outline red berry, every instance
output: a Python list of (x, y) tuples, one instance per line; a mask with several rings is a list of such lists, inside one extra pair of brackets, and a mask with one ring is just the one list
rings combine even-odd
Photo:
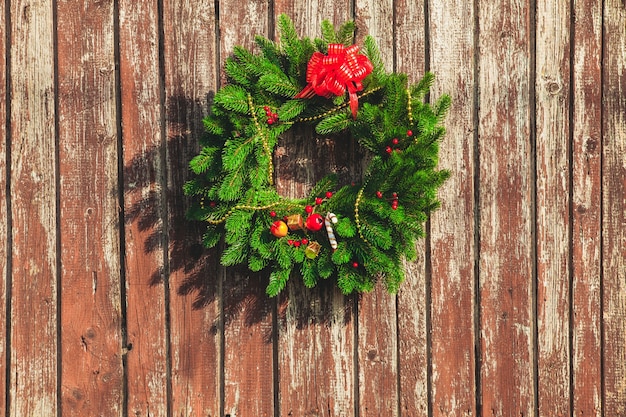
[(304, 245), (308, 244), (308, 239), (304, 238), (302, 239), (301, 240), (301, 244)]
[(392, 143), (393, 145), (397, 145), (399, 142), (400, 141), (396, 138), (394, 138), (393, 140), (392, 138)]
[(397, 198), (397, 193), (395, 192), (391, 195), (395, 198)]
[(267, 119), (267, 123), (268, 125), (272, 125), (275, 121), (274, 119), (270, 117), (270, 118)]
[(383, 197), (383, 195), (381, 191), (377, 191), (376, 194), (377, 198), (379, 198), (379, 199)]
[(413, 134), (412, 130), (408, 130), (406, 134), (410, 137), (414, 135)]
[(322, 204), (323, 200), (322, 198), (318, 197), (317, 197), (315, 201), (315, 204), (318, 205)]
[(391, 154), (393, 151), (393, 149), (389, 146), (388, 145), (385, 149), (386, 153)]
[(290, 239), (291, 240), (289, 240), (286, 242), (290, 245), (293, 245), (294, 243), (294, 241)]
[(276, 120), (278, 120), (278, 114), (276, 113), (271, 113), (272, 118)]
[(272, 217), (276, 217), (276, 215), (277, 215), (275, 211), (270, 211), (269, 215)]
[(325, 193), (326, 198), (330, 199), (331, 198), (333, 194), (333, 193), (329, 191)]
[(295, 247), (299, 247), (301, 244), (301, 242), (299, 241), (294, 241), (293, 244)]
[(263, 107), (263, 108), (266, 113), (270, 111), (269, 105), (268, 107), (267, 105)]
[(305, 208), (306, 214), (307, 212), (309, 214), (313, 212), (313, 207), (309, 205), (308, 204)]
[(211, 201), (209, 204), (210, 207), (214, 207), (216, 206), (216, 202), (215, 201)]
[(353, 262), (352, 265), (354, 268), (358, 268), (359, 266), (358, 262)]

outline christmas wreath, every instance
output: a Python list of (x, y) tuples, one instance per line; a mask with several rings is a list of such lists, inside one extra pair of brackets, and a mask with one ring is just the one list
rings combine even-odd
[[(267, 294), (274, 296), (282, 290), (292, 274), (299, 274), (306, 285), (313, 288), (320, 279), (334, 278), (343, 293), (369, 291), (381, 280), (390, 292), (395, 292), (404, 278), (402, 260), (416, 258), (415, 240), (424, 236), (423, 225), (429, 213), (438, 207), (437, 190), (450, 174), (437, 168), (439, 142), (445, 132), (441, 123), (450, 103), (449, 96), (442, 96), (432, 105), (425, 101), (434, 77), (429, 72), (415, 85), (408, 85), (406, 74), (389, 73), (385, 70), (373, 37), (365, 37), (362, 48), (353, 44), (355, 25), (350, 21), (337, 29), (327, 21), (322, 22), (322, 39), (299, 38), (290, 18), (283, 15), (278, 18), (279, 38), (276, 42), (260, 36), (255, 37), (258, 53), (237, 46), (224, 65), (228, 83), (216, 93), (210, 115), (204, 119), (206, 134), (201, 140), (202, 150), (189, 163), (195, 177), (185, 184), (184, 191), (194, 201), (188, 212), (189, 219), (204, 221), (207, 227), (202, 240), (207, 248), (222, 242), (221, 262), (225, 267), (244, 263), (252, 271), (270, 270)], [(279, 195), (274, 184), (274, 147), (293, 126), (303, 126), (316, 135), (339, 134), (355, 138), (365, 154), (366, 170), (358, 182), (340, 185), (336, 173), (330, 173), (314, 185), (307, 198), (293, 199)]]

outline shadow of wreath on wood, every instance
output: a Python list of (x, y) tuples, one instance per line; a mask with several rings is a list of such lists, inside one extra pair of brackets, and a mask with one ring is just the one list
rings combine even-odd
[[(132, 158), (123, 168), (125, 202), (124, 217), (126, 225), (134, 224), (141, 232), (149, 234), (144, 241), (143, 253), (154, 255), (162, 254), (165, 260), (163, 268), (147, 272), (147, 285), (161, 285), (165, 276), (169, 277), (170, 285), (177, 285), (176, 294), (182, 297), (193, 297), (192, 309), (200, 310), (222, 299), (220, 315), (215, 318), (210, 330), (214, 334), (220, 331), (221, 325), (227, 326), (236, 321), (250, 327), (266, 322), (273, 323), (272, 315), (277, 314), (276, 326), (281, 327), (294, 322), (298, 330), (312, 325), (349, 324), (352, 318), (356, 296), (342, 296), (333, 279), (325, 280), (313, 289), (307, 289), (299, 278), (294, 276), (280, 296), (271, 299), (265, 292), (270, 271), (251, 272), (245, 266), (224, 268), (220, 263), (220, 248), (207, 249), (201, 244), (205, 224), (188, 220), (184, 214), (190, 202), (183, 192), (183, 186), (190, 174), (188, 163), (200, 149), (199, 140), (202, 130), (203, 104), (181, 95), (167, 99), (167, 140), (165, 145), (152, 147)], [(318, 179), (332, 169), (337, 171), (348, 180), (361, 174), (360, 155), (354, 149), (354, 141), (331, 138), (307, 140), (302, 136), (308, 133), (300, 131), (278, 143), (276, 151), (277, 189), (282, 193), (303, 193), (307, 190), (303, 183)], [(265, 336), (266, 343), (271, 342), (275, 330), (272, 325)], [(173, 283), (172, 276), (183, 275), (182, 282)], [(130, 142), (134, 138), (123, 138)], [(206, 101), (213, 101), (210, 95)], [(134, 277), (141, 280), (145, 277)]]

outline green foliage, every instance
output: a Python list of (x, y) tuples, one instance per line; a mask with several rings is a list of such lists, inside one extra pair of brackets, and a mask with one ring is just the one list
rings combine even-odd
[[(320, 280), (333, 278), (344, 293), (368, 291), (379, 281), (391, 292), (396, 292), (403, 279), (402, 260), (416, 258), (415, 240), (424, 236), (424, 223), (432, 211), (438, 209), (437, 191), (450, 173), (437, 169), (439, 144), (445, 133), (442, 123), (451, 104), (448, 96), (439, 97), (432, 105), (427, 101), (434, 76), (429, 72), (415, 85), (408, 85), (406, 74), (387, 73), (374, 38), (366, 36), (361, 50), (373, 64), (373, 70), (363, 82), (364, 89), (358, 92), (358, 113), (354, 120), (347, 95), (332, 97), (293, 98), (306, 86), (305, 76), (309, 59), (315, 51), (326, 53), (329, 44), (339, 43), (349, 46), (354, 40), (355, 22), (348, 22), (337, 29), (327, 21), (322, 22), (320, 39), (299, 38), (291, 20), (282, 14), (277, 21), (279, 32), (276, 42), (260, 36), (255, 37), (258, 54), (238, 46), (224, 65), (228, 83), (216, 93), (211, 114), (203, 120), (206, 133), (201, 140), (202, 148), (189, 164), (194, 177), (184, 185), (184, 193), (195, 201), (188, 211), (188, 218), (207, 224), (202, 243), (210, 248), (224, 241), (221, 263), (226, 266), (244, 264), (252, 271), (270, 270), (267, 294), (274, 296), (284, 288), (292, 273), (299, 275), (307, 287), (314, 287)], [(307, 198), (296, 200), (280, 196), (273, 185), (273, 151), (281, 135), (297, 124), (320, 134), (338, 134), (355, 137), (369, 162), (361, 183), (338, 187), (336, 174), (329, 174), (315, 185)], [(270, 232), (271, 223), (297, 213), (306, 218), (306, 205), (315, 206), (318, 213), (334, 213), (338, 221), (331, 225), (338, 244), (333, 250), (326, 231), (290, 230), (285, 237), (276, 237)]]

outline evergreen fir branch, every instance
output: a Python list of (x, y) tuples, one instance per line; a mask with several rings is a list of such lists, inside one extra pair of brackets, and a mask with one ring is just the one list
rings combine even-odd
[(346, 22), (337, 30), (335, 39), (337, 43), (344, 44), (346, 47), (354, 43), (354, 39), (356, 28), (355, 22), (352, 20)]
[(327, 44), (331, 44), (338, 43), (334, 26), (329, 20), (323, 20), (320, 27), (323, 41)]
[(203, 245), (207, 248), (211, 248), (217, 245), (221, 238), (221, 233), (217, 230), (215, 226), (210, 226), (212, 227), (207, 227), (207, 229), (203, 235), (202, 239)]
[(277, 295), (285, 288), (286, 284), (289, 279), (291, 273), (291, 269), (281, 269), (272, 271), (269, 278), (269, 283), (266, 289), (266, 293), (270, 296), (273, 297)]
[(348, 128), (352, 122), (351, 117), (353, 117), (347, 113), (349, 112), (341, 112), (325, 118), (318, 123), (315, 130), (318, 134), (323, 135), (340, 132)]
[(227, 76), (231, 83), (238, 84), (245, 88), (250, 88), (252, 85), (252, 80), (249, 79), (249, 73), (243, 65), (231, 58), (226, 61), (224, 69)]
[(240, 86), (230, 84), (221, 88), (216, 94), (214, 98), (215, 103), (220, 105), (229, 110), (243, 114), (247, 114), (249, 110), (247, 97), (248, 95), (245, 89)]
[(299, 116), (306, 108), (306, 102), (302, 100), (288, 100), (278, 109), (277, 113), (279, 114), (280, 120), (285, 121), (289, 121)]
[(301, 273), (303, 281), (306, 287), (311, 288), (315, 287), (317, 283), (317, 272), (315, 267), (315, 263), (312, 261), (306, 260), (308, 261), (303, 262), (301, 268)]
[(243, 241), (236, 242), (225, 248), (219, 261), (225, 266), (233, 266), (240, 263), (244, 261), (248, 255), (247, 250), (248, 247), (247, 242), (242, 240)]
[(286, 98), (293, 98), (301, 89), (293, 83), (289, 78), (281, 74), (268, 73), (260, 77), (258, 81), (258, 86), (270, 92)]
[(254, 255), (250, 255), (248, 262), (248, 268), (253, 272), (258, 272), (262, 270), (266, 267), (267, 267), (268, 263), (267, 259), (262, 258)]

